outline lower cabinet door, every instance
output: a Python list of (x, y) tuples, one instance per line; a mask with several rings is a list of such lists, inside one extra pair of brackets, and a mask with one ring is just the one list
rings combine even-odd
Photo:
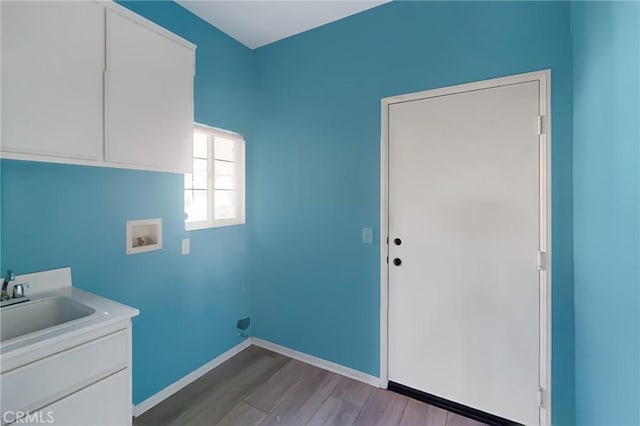
[(40, 425), (45, 424), (63, 426), (124, 426), (132, 424), (132, 412), (130, 382), (130, 369), (124, 369), (66, 397), (34, 413), (29, 413), (26, 418), (22, 418), (17, 424), (26, 425)]

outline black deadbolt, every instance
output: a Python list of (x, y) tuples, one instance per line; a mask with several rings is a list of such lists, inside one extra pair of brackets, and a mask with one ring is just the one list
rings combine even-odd
[(395, 266), (399, 266), (403, 263), (402, 262), (400, 258), (395, 258), (393, 261), (393, 262)]
[(402, 242), (400, 238), (395, 238), (394, 241), (395, 245), (399, 245), (398, 246), (402, 244)]

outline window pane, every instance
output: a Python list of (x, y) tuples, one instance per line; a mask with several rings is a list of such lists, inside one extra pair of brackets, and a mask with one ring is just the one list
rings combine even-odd
[(215, 142), (214, 147), (215, 153), (214, 158), (219, 160), (234, 161), (235, 159), (235, 142), (232, 140), (220, 137), (215, 137)]
[(198, 189), (207, 189), (208, 175), (208, 160), (198, 159), (194, 159), (193, 174), (193, 188)]
[(235, 189), (235, 163), (231, 162), (221, 161), (216, 160), (214, 165), (215, 175), (215, 189)]
[(187, 189), (191, 189), (193, 186), (193, 174), (189, 173), (188, 173), (184, 175), (184, 188)]
[(184, 210), (187, 215), (187, 222), (189, 219), (191, 209), (192, 211), (193, 197), (193, 191), (191, 190), (185, 190), (184, 193)]
[(191, 222), (208, 221), (207, 196), (207, 190), (185, 190), (185, 211), (187, 214), (187, 221)]
[(215, 219), (231, 219), (236, 217), (235, 195), (235, 191), (223, 190), (215, 190), (215, 204), (214, 209)]
[(195, 132), (194, 137), (193, 156), (199, 158), (207, 158), (207, 143), (208, 137), (206, 134)]

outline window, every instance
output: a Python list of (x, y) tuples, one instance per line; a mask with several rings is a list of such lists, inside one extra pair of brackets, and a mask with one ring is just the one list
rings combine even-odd
[(244, 199), (244, 141), (241, 135), (234, 133), (202, 126), (195, 126), (193, 137), (193, 173), (185, 174), (184, 195), (186, 217), (185, 224), (187, 230), (241, 224), (245, 222)]

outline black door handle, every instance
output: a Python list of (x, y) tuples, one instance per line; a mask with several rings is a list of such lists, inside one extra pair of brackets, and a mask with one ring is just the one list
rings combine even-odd
[(399, 246), (400, 244), (401, 246), (402, 242), (400, 238), (395, 238), (394, 241), (395, 245)]
[(401, 259), (400, 258), (396, 258), (393, 260), (393, 264), (396, 266), (400, 266), (402, 263)]

